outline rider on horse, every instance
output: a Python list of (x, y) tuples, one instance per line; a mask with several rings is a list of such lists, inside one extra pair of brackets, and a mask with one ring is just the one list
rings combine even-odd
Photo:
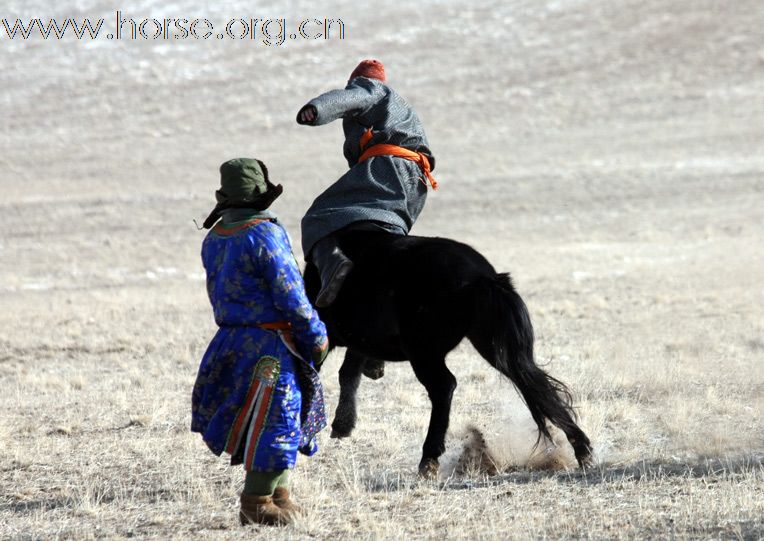
[(377, 60), (364, 60), (353, 71), (345, 88), (328, 91), (313, 99), (301, 108), (297, 116), (297, 123), (318, 126), (342, 118), (345, 137), (344, 154), (350, 169), (331, 186), (315, 199), (302, 221), (302, 245), (306, 260), (312, 262), (319, 270), (322, 286), (316, 300), (316, 306), (325, 307), (333, 302), (353, 264), (342, 251), (335, 235), (337, 231), (352, 225), (353, 229), (384, 231), (400, 235), (407, 235), (424, 206), (428, 183), (435, 189), (437, 184), (431, 174), (435, 162), (419, 117), (404, 99), (386, 84), (384, 65)]

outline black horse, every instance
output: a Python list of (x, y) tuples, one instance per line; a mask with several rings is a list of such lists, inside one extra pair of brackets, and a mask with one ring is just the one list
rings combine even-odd
[[(332, 426), (332, 437), (349, 437), (356, 424), (356, 393), (365, 365), (381, 361), (409, 361), (417, 378), (427, 390), (432, 406), (431, 416), (419, 469), (421, 476), (430, 477), (437, 475), (439, 458), (445, 450), (445, 438), (456, 379), (446, 366), (445, 357), (466, 336), (488, 362), (512, 381), (522, 396), (542, 436), (550, 437), (546, 421), (558, 426), (566, 435), (581, 466), (586, 467), (591, 459), (590, 440), (576, 424), (569, 392), (565, 385), (535, 364), (533, 351), (534, 335), (529, 315), (524, 302), (515, 290), (508, 274), (499, 274), (483, 256), (469, 246), (449, 239), (396, 235), (380, 232), (350, 230), (339, 234), (340, 246), (355, 264), (335, 303), (318, 311), (328, 329), (330, 344), (348, 348), (339, 373), (340, 399)], [(321, 285), (315, 266), (309, 264), (305, 273), (306, 290), (313, 301)]]

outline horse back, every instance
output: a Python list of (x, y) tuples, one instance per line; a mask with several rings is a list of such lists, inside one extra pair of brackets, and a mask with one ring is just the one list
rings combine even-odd
[[(336, 345), (349, 347), (370, 356), (391, 361), (408, 359), (415, 342), (443, 341), (443, 348), (452, 348), (463, 338), (469, 324), (464, 315), (473, 312), (472, 299), (468, 292), (469, 286), (480, 278), (496, 276), (495, 270), (485, 258), (468, 245), (446, 238), (395, 235), (381, 232), (349, 231), (338, 236), (342, 249), (355, 264), (334, 304), (318, 311), (328, 328), (331, 341)], [(306, 272), (306, 289), (313, 300), (320, 286), (316, 271), (309, 266)]]
[(359, 276), (374, 278), (383, 287), (408, 289), (412, 287), (422, 294), (429, 292), (440, 294), (462, 288), (482, 276), (494, 276), (495, 271), (491, 264), (478, 252), (468, 245), (446, 238), (435, 237), (405, 236), (382, 233), (359, 231), (351, 231), (339, 237), (343, 249), (357, 266)]

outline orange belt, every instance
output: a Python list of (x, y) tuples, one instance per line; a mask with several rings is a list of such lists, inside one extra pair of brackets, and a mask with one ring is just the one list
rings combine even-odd
[(272, 322), (260, 323), (256, 325), (259, 327), (268, 330), (291, 330), (291, 323), (284, 321), (278, 322)]
[[(432, 174), (429, 159), (425, 154), (418, 152), (399, 146), (390, 144), (380, 143), (366, 148), (358, 159), (358, 164), (372, 157), (379, 156), (389, 156), (400, 157), (417, 163), (422, 170), (424, 175), (434, 190), (438, 189), (438, 184)], [(372, 130), (368, 128), (361, 138), (360, 143), (362, 151), (372, 137)]]

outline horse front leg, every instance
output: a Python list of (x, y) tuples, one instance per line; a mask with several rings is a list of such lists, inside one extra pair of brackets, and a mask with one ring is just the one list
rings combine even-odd
[(428, 362), (417, 359), (412, 359), (411, 364), (417, 378), (426, 388), (432, 407), (430, 421), (426, 438), (423, 447), (423, 452), (419, 467), (419, 475), (425, 478), (432, 479), (437, 477), (439, 466), (439, 457), (445, 452), (445, 438), (449, 423), (451, 405), (453, 394), (457, 384), (456, 379), (446, 366), (444, 358)]
[(332, 425), (331, 438), (344, 438), (350, 436), (356, 424), (357, 417), (356, 394), (360, 383), (365, 357), (358, 353), (348, 348), (342, 365), (339, 371), (340, 395)]

